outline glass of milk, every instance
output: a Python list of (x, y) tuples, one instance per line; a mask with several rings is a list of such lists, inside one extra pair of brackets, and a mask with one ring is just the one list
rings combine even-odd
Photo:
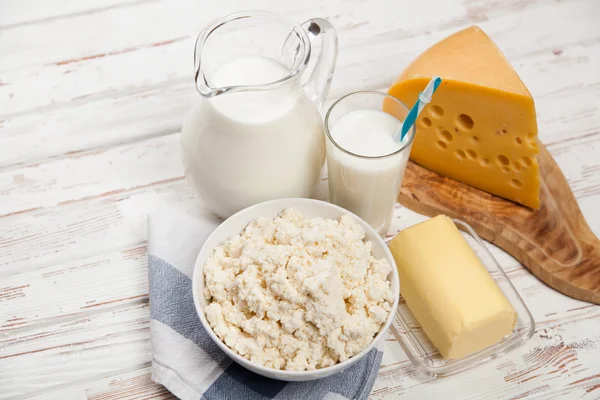
[[(401, 102), (388, 94), (372, 91), (363, 91), (349, 94), (336, 101), (327, 112), (325, 119), (327, 165), (329, 177), (329, 191), (330, 201), (358, 215), (373, 227), (381, 236), (385, 236), (388, 231), (410, 153), (415, 132), (414, 125), (401, 142), (395, 142), (392, 138), (399, 128), (410, 110)], [(382, 111), (384, 102), (386, 112)]]

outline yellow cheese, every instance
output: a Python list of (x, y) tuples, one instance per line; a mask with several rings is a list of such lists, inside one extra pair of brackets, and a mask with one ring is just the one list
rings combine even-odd
[(391, 242), (389, 246), (396, 262), (400, 277), (400, 293), (428, 337), (445, 359), (461, 358), (498, 342), (513, 330), (516, 322), (516, 313), (502, 292), (458, 230), (450, 218), (440, 215), (427, 221), (411, 227), (399, 233)]
[(389, 93), (411, 107), (432, 76), (439, 75), (444, 79), (429, 105), (425, 107), (416, 124), (417, 129), (411, 155), (414, 161), (443, 175), (533, 208), (539, 208), (539, 168), (535, 157), (538, 152), (537, 143), (537, 127), (533, 97), (498, 48), (484, 32), (477, 27), (473, 26), (457, 33), (432, 46), (410, 64), (389, 89)]

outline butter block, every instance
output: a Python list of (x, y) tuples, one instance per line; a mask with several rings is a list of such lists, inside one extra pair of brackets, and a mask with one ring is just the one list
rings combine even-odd
[(391, 242), (389, 246), (396, 262), (400, 277), (400, 289), (402, 297), (430, 340), (438, 349), (445, 359), (454, 359), (464, 357), (496, 343), (513, 331), (517, 316), (515, 311), (477, 256), (462, 236), (453, 221), (446, 216), (440, 215), (429, 220), (406, 229), (398, 234)]

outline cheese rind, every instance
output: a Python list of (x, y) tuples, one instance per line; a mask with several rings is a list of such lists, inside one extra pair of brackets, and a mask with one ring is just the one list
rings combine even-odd
[(516, 322), (516, 312), (481, 262), (464, 239), (450, 218), (441, 215), (409, 228), (399, 233), (391, 242), (389, 246), (396, 262), (400, 277), (400, 287), (401, 295), (428, 337), (445, 359), (454, 359), (466, 356), (498, 342), (513, 330)]
[[(478, 27), (473, 26), (457, 33), (432, 46), (410, 64), (389, 89), (389, 93), (407, 105), (412, 106), (433, 75), (439, 75), (444, 80), (433, 97), (432, 102), (424, 108), (416, 123), (416, 134), (411, 154), (414, 161), (441, 174), (497, 195), (536, 209), (540, 207), (539, 192), (540, 187), (539, 168), (536, 160), (537, 148), (537, 125), (533, 98), (516, 73), (491, 39)], [(384, 104), (384, 110), (392, 105), (389, 101)]]

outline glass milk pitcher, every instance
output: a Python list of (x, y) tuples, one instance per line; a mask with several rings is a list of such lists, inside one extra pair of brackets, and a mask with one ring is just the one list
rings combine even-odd
[(270, 13), (254, 12), (228, 16), (207, 26), (197, 39), (195, 50), (195, 80), (198, 93), (181, 131), (182, 156), (187, 179), (208, 208), (220, 217), (225, 218), (246, 207), (265, 200), (289, 197), (309, 197), (316, 186), (325, 157), (324, 129), (320, 113), (334, 70), (337, 54), (337, 37), (334, 28), (324, 19), (311, 19), (300, 25)]

